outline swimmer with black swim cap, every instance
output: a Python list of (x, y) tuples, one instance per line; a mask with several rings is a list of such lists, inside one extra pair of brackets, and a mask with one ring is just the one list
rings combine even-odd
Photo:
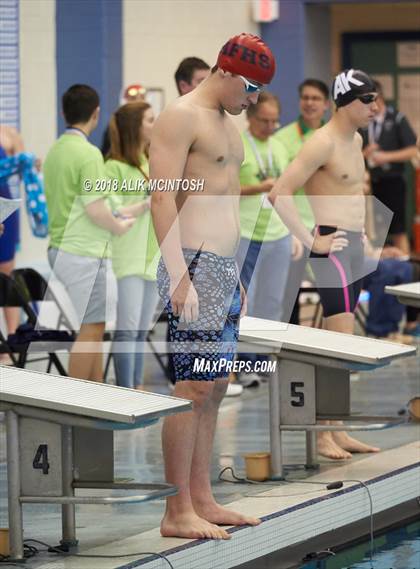
[(369, 104), (375, 101), (377, 97), (377, 93), (374, 80), (362, 70), (349, 69), (343, 71), (335, 77), (332, 87), (332, 95), (337, 108), (343, 107), (348, 105), (354, 101), (358, 100), (365, 104)]
[[(327, 124), (318, 129), (304, 144), (300, 152), (278, 180), (268, 198), (292, 233), (311, 251), (309, 259), (323, 307), (325, 330), (350, 334), (354, 333), (354, 311), (357, 305), (364, 273), (364, 251), (363, 247), (365, 214), (364, 180), (365, 166), (362, 150), (362, 139), (357, 129), (367, 126), (378, 111), (376, 101), (377, 93), (372, 79), (364, 71), (349, 69), (340, 73), (335, 77), (332, 87), (332, 93), (337, 109)], [(377, 452), (379, 449), (356, 440), (343, 431), (325, 431), (318, 433), (318, 453), (332, 459), (350, 459), (353, 453)], [(302, 185), (310, 201), (316, 224), (314, 231), (310, 233), (301, 220), (292, 196)]]

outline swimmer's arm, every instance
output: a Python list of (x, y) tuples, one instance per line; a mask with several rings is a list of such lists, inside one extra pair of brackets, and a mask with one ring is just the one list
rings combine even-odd
[[(375, 259), (379, 259), (380, 255), (380, 249), (374, 248), (371, 242), (366, 238), (363, 244), (364, 254), (367, 258), (368, 257)], [(378, 253), (379, 250), (379, 255)]]
[(244, 196), (254, 195), (263, 193), (267, 193), (271, 191), (273, 187), (275, 182), (275, 178), (267, 178), (267, 179), (258, 184), (252, 185), (241, 185), (241, 195)]
[(269, 195), (269, 199), (279, 215), (290, 231), (294, 235), (309, 249), (312, 247), (313, 237), (302, 222), (293, 198), (294, 193), (300, 188), (303, 187), (318, 169), (327, 163), (333, 148), (333, 143), (327, 136), (323, 135), (318, 136), (316, 132), (303, 146), (296, 158), (292, 161), (278, 180)]
[[(188, 155), (195, 138), (194, 116), (192, 112), (188, 109), (177, 106), (165, 110), (159, 117), (154, 126), (152, 136), (149, 155), (150, 163), (150, 177), (149, 188), (153, 188), (153, 181), (179, 179), (183, 177)], [(156, 191), (152, 192), (151, 211), (155, 230), (162, 256), (171, 279), (178, 281), (187, 273), (187, 268), (182, 251), (178, 212), (175, 200), (177, 195), (176, 191)]]

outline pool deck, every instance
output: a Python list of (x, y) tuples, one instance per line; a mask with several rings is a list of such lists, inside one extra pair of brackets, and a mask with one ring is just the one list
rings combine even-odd
[[(336, 534), (344, 542), (357, 525), (360, 535), (367, 534), (369, 527), (370, 503), (367, 490), (358, 482), (345, 482), (349, 480), (361, 480), (367, 484), (372, 500), (375, 520), (394, 512), (403, 504), (407, 512), (419, 495), (420, 463), (420, 423), (410, 423), (384, 431), (360, 433), (359, 439), (384, 449), (376, 455), (362, 455), (340, 462), (322, 459), (319, 471), (307, 471), (295, 466), (288, 471), (288, 478), (301, 478), (300, 483), (268, 482), (261, 485), (218, 481), (218, 474), (225, 466), (233, 467), (238, 476), (244, 477), (243, 453), (268, 450), (268, 388), (265, 384), (258, 388), (245, 390), (242, 396), (224, 400), (220, 413), (215, 443), (212, 477), (215, 496), (222, 503), (242, 512), (261, 517), (262, 523), (257, 527), (231, 528), (232, 539), (228, 541), (186, 540), (160, 537), (158, 526), (164, 510), (164, 500), (136, 505), (78, 506), (76, 519), (80, 553), (87, 555), (125, 555), (137, 551), (135, 556), (114, 559), (58, 558), (52, 554), (42, 553), (24, 564), (30, 569), (126, 569), (135, 567), (161, 569), (170, 567), (166, 560), (139, 552), (160, 552), (167, 556), (175, 569), (224, 569), (241, 566), (258, 569), (268, 566), (252, 560), (277, 552), (280, 557), (298, 546), (303, 554), (314, 550), (314, 543), (325, 544), (321, 537)], [(420, 393), (419, 360), (417, 356), (371, 372), (361, 372), (359, 380), (352, 382), (352, 403), (356, 412), (395, 415), (411, 397)], [(163, 469), (160, 442), (161, 422), (143, 430), (115, 434), (116, 476), (123, 478), (133, 478), (138, 481), (163, 482)], [(49, 505), (24, 505), (24, 539), (37, 539), (56, 546), (60, 536), (60, 507)], [(7, 493), (5, 459), (5, 427), (0, 422), (0, 527), (7, 527)], [(294, 466), (304, 460), (304, 436), (300, 433), (286, 433), (286, 462)], [(148, 387), (155, 392), (169, 393), (169, 388), (152, 358), (147, 367)], [(343, 488), (327, 491), (324, 482), (344, 481)], [(320, 482), (319, 487), (303, 482)]]

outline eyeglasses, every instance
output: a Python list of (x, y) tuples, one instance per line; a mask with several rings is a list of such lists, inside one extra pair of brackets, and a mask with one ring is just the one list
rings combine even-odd
[(261, 124), (263, 124), (266, 126), (272, 126), (275, 128), (279, 128), (280, 124), (278, 120), (279, 119), (271, 119), (261, 118), (259, 117), (254, 115), (254, 119)]
[(300, 97), (300, 100), (304, 102), (313, 102), (317, 103), (320, 102), (324, 102), (326, 99), (320, 96), (309, 96), (305, 95)]
[(252, 83), (247, 79), (241, 75), (238, 75), (243, 81), (245, 85), (245, 91), (248, 93), (259, 93), (265, 88), (261, 85), (257, 85), (253, 83)]
[(369, 104), (376, 101), (378, 96), (377, 94), (363, 94), (365, 95), (360, 95), (356, 98), (359, 100), (364, 104)]

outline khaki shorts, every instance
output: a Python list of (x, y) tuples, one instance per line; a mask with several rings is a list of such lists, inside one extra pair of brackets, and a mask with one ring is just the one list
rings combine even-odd
[(55, 248), (48, 248), (48, 257), (49, 263), (56, 277), (64, 285), (73, 305), (75, 312), (78, 316), (79, 324), (102, 323), (106, 321), (106, 285), (107, 259), (75, 255)]

